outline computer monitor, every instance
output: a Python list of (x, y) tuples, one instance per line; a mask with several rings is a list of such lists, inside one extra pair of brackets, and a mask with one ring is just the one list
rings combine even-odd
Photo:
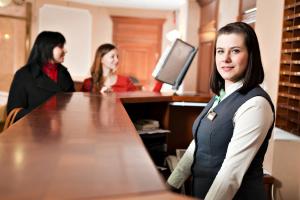
[(152, 75), (153, 75), (155, 79), (168, 84), (172, 85), (173, 90), (177, 90), (181, 84), (190, 66), (197, 51), (197, 48), (187, 43), (180, 39), (176, 39), (176, 40), (171, 47), (164, 52), (158, 62)]

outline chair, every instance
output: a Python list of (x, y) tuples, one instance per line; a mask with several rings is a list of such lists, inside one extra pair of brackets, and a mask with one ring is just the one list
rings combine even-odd
[(22, 108), (13, 108), (15, 109), (11, 110), (6, 119), (5, 122), (3, 129), (3, 131), (10, 127), (14, 122), (15, 118), (18, 113), (18, 112), (22, 110)]
[(272, 176), (268, 174), (264, 174), (263, 183), (264, 181), (265, 190), (267, 193), (267, 200), (272, 200), (276, 199), (274, 197), (274, 190), (275, 178)]

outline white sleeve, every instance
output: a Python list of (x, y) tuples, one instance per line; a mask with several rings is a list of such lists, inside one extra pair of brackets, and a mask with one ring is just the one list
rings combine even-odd
[(195, 149), (195, 143), (193, 139), (188, 148), (171, 174), (167, 181), (168, 184), (178, 189), (182, 186), (185, 181), (191, 174), (191, 166), (193, 162), (193, 158)]
[(264, 98), (260, 96), (257, 96), (250, 99), (241, 106), (236, 112), (233, 120), (234, 124), (234, 128), (233, 135), (229, 144), (226, 155), (222, 165), (205, 198), (205, 200), (231, 200), (238, 190), (241, 184), (243, 177), (264, 140), (273, 121), (273, 113), (269, 102)]

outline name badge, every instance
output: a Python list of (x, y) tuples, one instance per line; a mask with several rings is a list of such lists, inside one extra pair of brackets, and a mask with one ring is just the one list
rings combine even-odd
[(214, 120), (217, 115), (218, 114), (213, 111), (210, 111), (207, 116), (208, 119), (212, 121)]

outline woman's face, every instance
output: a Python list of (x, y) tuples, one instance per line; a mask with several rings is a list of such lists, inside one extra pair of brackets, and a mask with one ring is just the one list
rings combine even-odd
[(118, 59), (118, 53), (117, 49), (114, 49), (110, 51), (103, 56), (101, 62), (103, 67), (109, 68), (110, 69), (114, 71), (116, 70), (119, 60)]
[(225, 85), (229, 85), (238, 81), (242, 79), (246, 70), (248, 62), (248, 51), (245, 45), (244, 36), (241, 34), (232, 33), (230, 34), (223, 34), (218, 37), (216, 44), (216, 64), (218, 72), (225, 81)]
[(55, 47), (54, 46), (53, 53), (53, 59), (54, 63), (62, 63), (64, 61), (64, 57), (67, 52), (67, 51), (64, 46), (65, 45), (59, 45)]

